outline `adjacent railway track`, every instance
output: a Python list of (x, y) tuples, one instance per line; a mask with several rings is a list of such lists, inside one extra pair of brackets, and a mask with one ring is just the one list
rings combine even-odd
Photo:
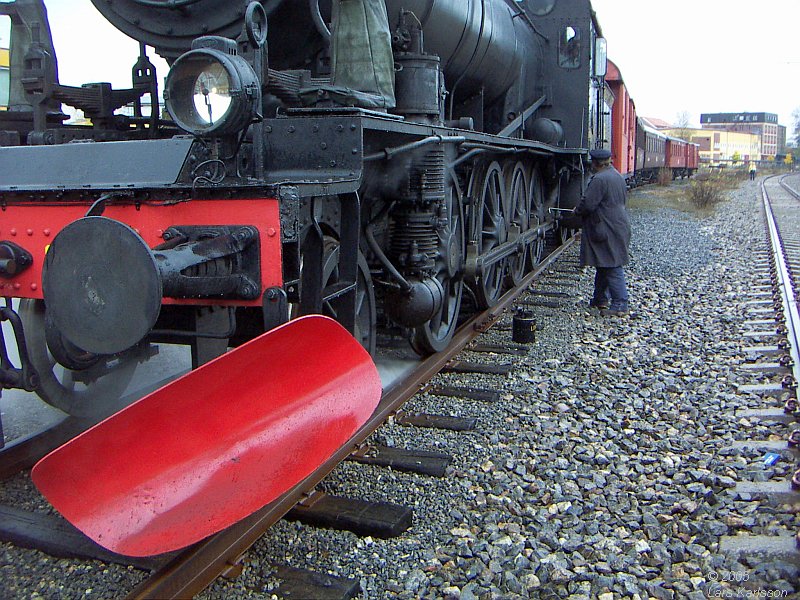
[[(786, 198), (776, 198), (770, 195), (768, 185), (774, 185), (774, 181), (771, 177), (760, 184), (768, 237), (772, 258), (772, 269), (776, 307), (780, 304), (779, 322), (783, 323), (791, 364), (792, 378), (794, 382), (800, 381), (800, 314), (797, 303), (797, 289), (795, 273), (800, 273), (800, 255), (791, 252), (792, 245), (797, 242), (791, 238), (784, 240), (778, 219), (785, 220), (791, 213), (800, 209), (800, 205), (787, 207), (780, 204), (786, 202)], [(789, 199), (800, 200), (800, 195), (786, 181), (787, 175), (777, 179), (781, 189), (788, 193)]]
[[(752, 298), (747, 304), (753, 319), (746, 323), (752, 329), (745, 334), (749, 340), (758, 340), (760, 344), (747, 347), (753, 361), (746, 366), (754, 373), (760, 373), (760, 383), (740, 387), (740, 391), (761, 394), (767, 407), (743, 412), (740, 416), (789, 425), (788, 440), (782, 442), (748, 441), (748, 445), (766, 450), (766, 460), (776, 460), (779, 455), (788, 453), (797, 467), (795, 450), (800, 446), (800, 429), (796, 429), (800, 413), (797, 390), (800, 379), (800, 310), (798, 304), (800, 264), (800, 195), (796, 190), (800, 177), (784, 175), (764, 178), (760, 186), (761, 201), (765, 224), (767, 250), (762, 261), (754, 262), (754, 284), (751, 290)], [(752, 539), (739, 537), (724, 539), (721, 548), (733, 552), (762, 552), (781, 555), (795, 552), (795, 546), (800, 546), (800, 531), (793, 542), (768, 536), (756, 536)], [(800, 484), (800, 469), (797, 469), (789, 482), (745, 483), (736, 488), (744, 494), (785, 502), (796, 502)], [(770, 408), (767, 398), (779, 398), (785, 405), (781, 408)]]

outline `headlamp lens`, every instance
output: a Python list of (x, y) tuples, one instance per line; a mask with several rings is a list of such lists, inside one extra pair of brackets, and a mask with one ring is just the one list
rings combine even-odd
[(195, 81), (193, 98), (197, 122), (210, 126), (223, 119), (230, 109), (232, 102), (230, 91), (230, 80), (227, 72), (220, 63), (216, 62), (210, 64), (200, 72)]

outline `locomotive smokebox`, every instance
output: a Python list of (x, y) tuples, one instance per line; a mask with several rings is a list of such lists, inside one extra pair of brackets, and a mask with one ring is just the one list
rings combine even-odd
[(90, 216), (71, 223), (56, 236), (47, 253), (43, 270), (43, 291), (49, 321), (62, 338), (79, 349), (93, 354), (114, 355), (135, 346), (150, 333), (159, 317), (163, 297), (256, 300), (261, 294), (258, 240), (258, 231), (252, 226), (184, 226), (168, 228), (164, 236), (175, 241), (168, 247), (150, 248), (137, 232), (124, 223), (104, 217)]

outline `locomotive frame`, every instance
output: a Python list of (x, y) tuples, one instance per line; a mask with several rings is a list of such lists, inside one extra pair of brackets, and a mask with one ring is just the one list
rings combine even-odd
[[(380, 89), (354, 89), (340, 85), (327, 48), (325, 22), (334, 17), (326, 3), (232, 3), (209, 23), (190, 5), (211, 6), (215, 0), (165, 4), (159, 10), (175, 16), (174, 35), (146, 36), (130, 16), (154, 4), (128, 0), (118, 9), (95, 3), (110, 21), (142, 42), (131, 90), (113, 90), (104, 83), (75, 88), (59, 85), (43, 4), (38, 0), (18, 0), (1, 8), (16, 19), (11, 51), (18, 57), (13, 109), (0, 117), (5, 147), (0, 148), (0, 289), (20, 352), (20, 364), (12, 364), (6, 351), (0, 370), (3, 386), (35, 390), (49, 403), (77, 416), (96, 413), (96, 395), (71, 390), (52, 369), (53, 360), (89, 388), (115, 378), (106, 395), (117, 395), (135, 363), (146, 360), (152, 342), (189, 343), (194, 367), (298, 315), (332, 315), (373, 353), (378, 326), (404, 330), (413, 348), (424, 355), (444, 349), (456, 329), (464, 298), (478, 309), (494, 305), (507, 285), (518, 282), (541, 258), (545, 236), (567, 229), (560, 210), (575, 207), (586, 185), (585, 160), (589, 148), (606, 145), (605, 44), (588, 0), (493, 0), (488, 3), (439, 3), (443, 15), (464, 15), (476, 20), (457, 43), (432, 20), (429, 2), (387, 2), (396, 97), (387, 102)], [(198, 106), (177, 98), (183, 88), (177, 71), (194, 69), (201, 60), (216, 61), (229, 77), (230, 123), (215, 122), (205, 90), (210, 122), (181, 120)], [(148, 42), (173, 62), (164, 93), (174, 120), (161, 119), (157, 77), (144, 49)], [(89, 129), (62, 125), (61, 102), (84, 109), (94, 122)], [(134, 116), (120, 117), (115, 108), (133, 102)], [(303, 39), (310, 50), (296, 55), (290, 41)], [(513, 32), (516, 45), (508, 49), (499, 32)], [(272, 20), (300, 26), (274, 27), (275, 41), (267, 31)], [(431, 48), (449, 46), (451, 54), (439, 57)], [(386, 35), (386, 28), (370, 31), (368, 22), (363, 35)], [(496, 67), (498, 57), (511, 60), (506, 70)], [(150, 95), (151, 114), (141, 98)]]

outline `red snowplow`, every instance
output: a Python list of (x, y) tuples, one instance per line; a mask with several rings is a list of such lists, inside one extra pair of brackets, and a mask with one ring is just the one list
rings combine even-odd
[(381, 396), (380, 377), (367, 351), (335, 321), (321, 316), (302, 317), (267, 333), (205, 365), (145, 397), (67, 443), (40, 461), (32, 471), (33, 482), (55, 508), (91, 539), (114, 552), (131, 556), (155, 555), (182, 548), (222, 530), (268, 504), (302, 481), (351, 438), (373, 412)]

